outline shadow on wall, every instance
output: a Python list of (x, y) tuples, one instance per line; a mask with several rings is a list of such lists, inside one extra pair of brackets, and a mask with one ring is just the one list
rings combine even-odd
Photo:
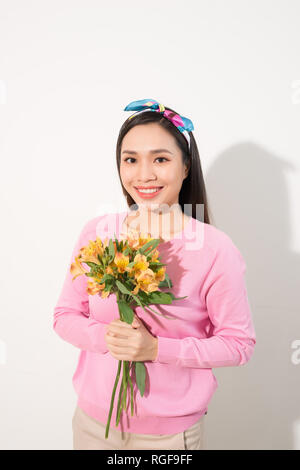
[(293, 341), (300, 339), (300, 274), (299, 253), (291, 251), (291, 217), (286, 174), (297, 171), (290, 163), (255, 144), (248, 142), (233, 146), (218, 156), (205, 175), (208, 198), (212, 215), (212, 224), (229, 235), (244, 257), (246, 264), (245, 278), (257, 339), (253, 355), (249, 362), (243, 366), (212, 369), (220, 385), (210, 404), (207, 425), (207, 449), (300, 449), (299, 432), (297, 437), (300, 415), (300, 364), (292, 363)]

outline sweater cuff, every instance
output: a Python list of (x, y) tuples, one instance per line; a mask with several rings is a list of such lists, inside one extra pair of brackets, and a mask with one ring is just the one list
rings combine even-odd
[(180, 355), (180, 345), (181, 339), (171, 338), (159, 336), (156, 336), (158, 340), (158, 353), (156, 358), (151, 362), (156, 363), (161, 362), (159, 363), (173, 364), (177, 365)]

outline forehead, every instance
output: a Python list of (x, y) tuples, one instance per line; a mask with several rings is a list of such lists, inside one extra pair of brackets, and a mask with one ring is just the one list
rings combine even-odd
[(159, 125), (155, 123), (151, 123), (147, 124), (139, 125), (133, 127), (123, 138), (121, 150), (127, 149), (128, 150), (138, 151), (140, 150), (145, 151), (157, 148), (165, 148), (174, 153), (180, 151), (175, 138), (165, 129)]

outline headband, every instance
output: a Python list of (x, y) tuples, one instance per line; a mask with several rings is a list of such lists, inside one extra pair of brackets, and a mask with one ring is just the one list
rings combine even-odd
[(191, 120), (172, 111), (165, 109), (165, 106), (155, 100), (145, 99), (133, 101), (125, 107), (124, 111), (138, 111), (132, 115), (127, 119), (130, 119), (136, 115), (146, 111), (152, 111), (161, 113), (165, 117), (174, 124), (187, 140), (189, 149), (190, 149), (190, 137), (188, 132), (194, 130), (193, 124)]

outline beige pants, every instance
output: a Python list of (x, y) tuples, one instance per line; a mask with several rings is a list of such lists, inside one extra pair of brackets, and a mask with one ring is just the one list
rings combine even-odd
[(88, 415), (77, 405), (72, 419), (73, 439), (73, 450), (168, 450), (172, 449), (183, 450), (204, 450), (204, 423), (206, 415), (202, 415), (200, 419), (193, 425), (183, 432), (167, 435), (142, 434), (138, 434), (120, 431), (110, 427), (108, 438), (105, 438), (105, 433), (106, 425), (93, 418)]

